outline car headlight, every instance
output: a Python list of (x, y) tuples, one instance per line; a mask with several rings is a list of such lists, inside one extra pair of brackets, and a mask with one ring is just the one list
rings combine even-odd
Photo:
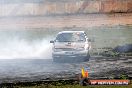
[(90, 45), (89, 44), (85, 44), (84, 48), (86, 49), (84, 50), (89, 50), (90, 49)]

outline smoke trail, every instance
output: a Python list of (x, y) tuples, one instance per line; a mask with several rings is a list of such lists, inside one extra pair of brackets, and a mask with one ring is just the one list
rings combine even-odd
[(22, 39), (21, 40), (17, 38), (13, 38), (15, 39), (9, 39), (0, 43), (0, 59), (17, 59), (15, 58), (24, 59), (22, 58), (26, 59), (30, 59), (28, 58), (33, 59), (33, 58), (36, 59), (38, 58), (43, 59), (51, 59), (51, 53), (52, 51), (51, 46), (49, 42), (49, 39), (45, 39), (32, 41), (29, 41)]

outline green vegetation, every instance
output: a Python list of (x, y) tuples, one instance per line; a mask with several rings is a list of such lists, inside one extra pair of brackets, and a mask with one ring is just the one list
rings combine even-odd
[(63, 85), (59, 86), (49, 85), (42, 85), (36, 86), (38, 85), (34, 86), (29, 86), (21, 87), (17, 86), (14, 88), (131, 88), (132, 87), (132, 83), (131, 85), (93, 85), (87, 86), (73, 85)]
[[(132, 87), (132, 80), (130, 81), (131, 83), (128, 85), (93, 85), (83, 86), (79, 85), (77, 81), (71, 81), (73, 80), (69, 81), (55, 81), (51, 82), (53, 81), (49, 82), (44, 82), (40, 83), (42, 82), (39, 82), (35, 83), (37, 82), (31, 83), (33, 82), (29, 83), (22, 83), (14, 84), (16, 83), (12, 84), (4, 84), (2, 87), (3, 88), (131, 88)], [(1, 88), (1, 86), (0, 84), (0, 88)]]
[(45, 39), (54, 39), (58, 32), (62, 31), (75, 30), (83, 30), (87, 33), (89, 38), (92, 40), (93, 40), (92, 45), (93, 46), (95, 47), (93, 48), (98, 48), (109, 47), (113, 48), (119, 45), (130, 44), (132, 43), (132, 38), (131, 40), (132, 32), (132, 25), (127, 25), (125, 26), (120, 25), (116, 26), (108, 26), (92, 27), (86, 28), (76, 27), (72, 27), (56, 28), (40, 28), (25, 30), (26, 29), (14, 30), (6, 30), (0, 31), (0, 34), (2, 38), (10, 37), (12, 38), (16, 37), (20, 39), (28, 40), (29, 41), (33, 41)]

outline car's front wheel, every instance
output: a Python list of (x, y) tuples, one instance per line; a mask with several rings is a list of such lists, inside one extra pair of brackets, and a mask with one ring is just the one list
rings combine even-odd
[(58, 58), (54, 57), (51, 58), (53, 58), (53, 62), (58, 62)]
[(87, 57), (88, 62), (90, 58), (90, 54), (88, 52)]
[(56, 63), (61, 62), (65, 62), (65, 60), (61, 58), (55, 57), (53, 57), (53, 62), (58, 62)]

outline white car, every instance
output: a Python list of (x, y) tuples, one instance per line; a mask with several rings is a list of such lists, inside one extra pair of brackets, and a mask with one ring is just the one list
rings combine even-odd
[(61, 31), (63, 32), (59, 32), (57, 35), (55, 40), (49, 42), (52, 43), (53, 43), (53, 51), (52, 53), (53, 61), (57, 62), (59, 61), (63, 62), (67, 60), (70, 61), (88, 61), (90, 57), (89, 51), (91, 47), (90, 40), (90, 38), (89, 40), (85, 32), (83, 31)]

